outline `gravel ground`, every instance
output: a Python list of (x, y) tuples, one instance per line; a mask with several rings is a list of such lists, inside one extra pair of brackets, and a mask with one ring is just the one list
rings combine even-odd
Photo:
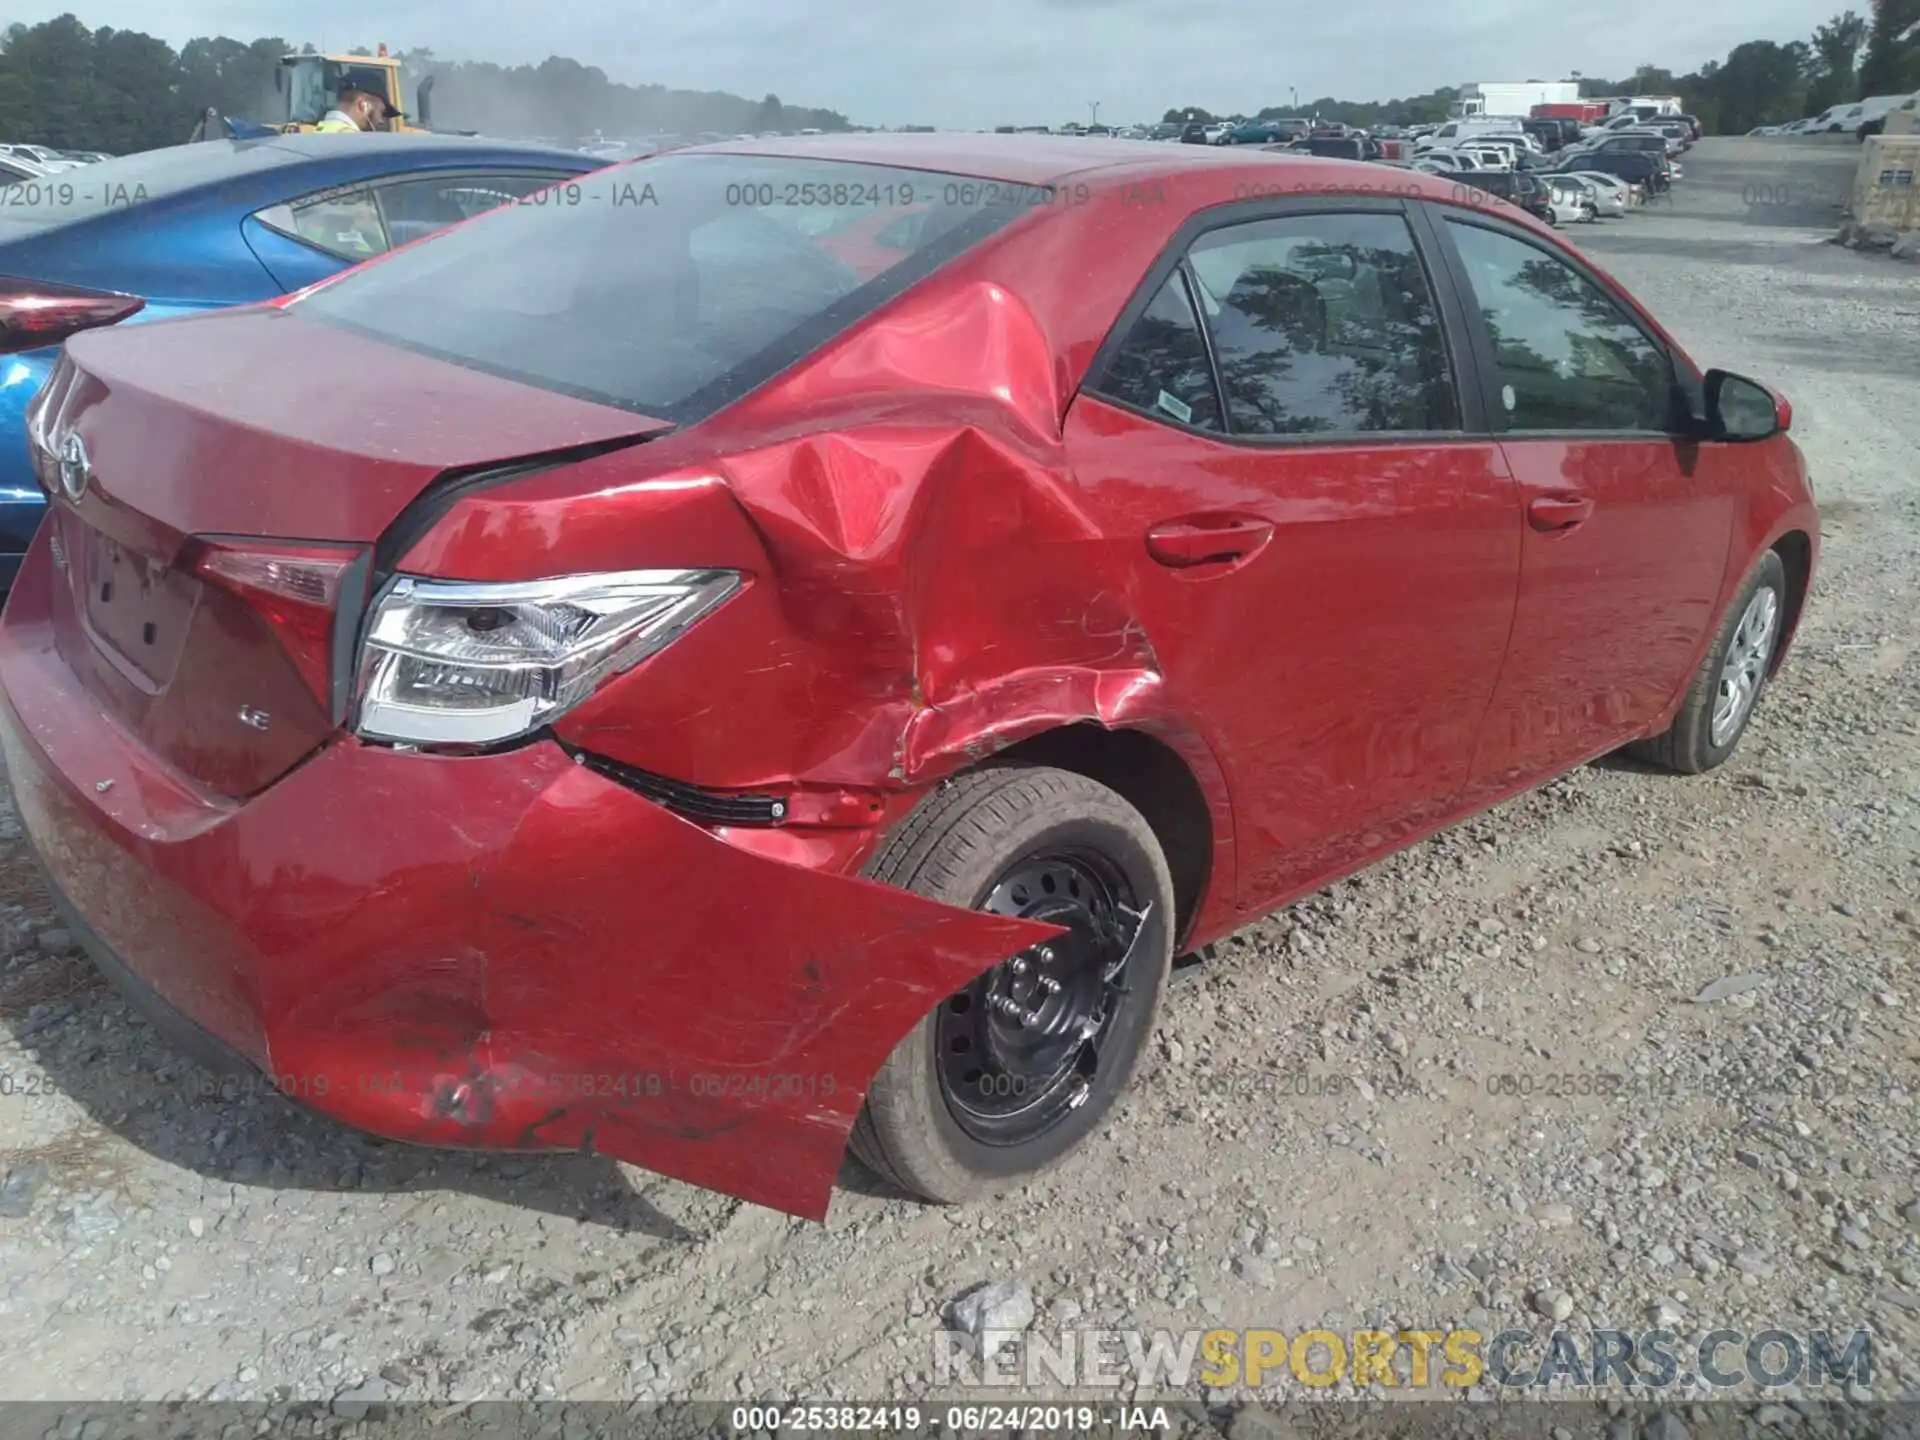
[[(0, 901), (10, 930), (0, 982), (0, 1399), (299, 1398), (355, 1405), (388, 1398), (911, 1396), (924, 1389), (948, 1302), (987, 1280), (1028, 1286), (1044, 1336), (1065, 1326), (1351, 1328), (1384, 1319), (1426, 1328), (1669, 1323), (1676, 1331), (1872, 1328), (1879, 1395), (1905, 1394), (1920, 1374), (1915, 1098), (1920, 1092), (1920, 668), (1917, 664), (1920, 270), (1828, 245), (1855, 152), (1815, 143), (1725, 140), (1699, 146), (1674, 204), (1574, 232), (1703, 358), (1779, 382), (1791, 396), (1825, 513), (1824, 572), (1798, 650), (1731, 766), (1688, 781), (1609, 762), (1579, 770), (1242, 933), (1176, 978), (1151, 1068), (1104, 1138), (1028, 1193), (994, 1205), (943, 1211), (844, 1190), (826, 1227), (804, 1224), (597, 1159), (470, 1158), (378, 1144), (301, 1113), (268, 1093), (215, 1095), (98, 981), (59, 930), (8, 813), (0, 817)], [(1627, 1077), (1628, 1093), (1593, 1095), (1549, 1077), (1602, 1071)]]

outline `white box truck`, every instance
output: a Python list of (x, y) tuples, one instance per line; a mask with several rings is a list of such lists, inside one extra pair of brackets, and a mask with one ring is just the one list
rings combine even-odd
[(1482, 116), (1528, 117), (1536, 105), (1573, 103), (1581, 100), (1579, 83), (1575, 81), (1530, 82), (1473, 82), (1463, 86), (1455, 108), (1459, 118)]

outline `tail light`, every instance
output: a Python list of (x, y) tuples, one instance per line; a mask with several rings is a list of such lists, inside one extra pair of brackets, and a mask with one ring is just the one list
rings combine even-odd
[(65, 408), (71, 398), (75, 373), (63, 354), (54, 364), (46, 380), (27, 405), (25, 419), (27, 446), (31, 468), (44, 489), (51, 494), (57, 481), (57, 461), (53, 436), (58, 432)]
[(58, 344), (79, 331), (115, 324), (144, 308), (145, 300), (138, 296), (11, 277), (0, 277), (0, 354), (9, 354)]
[(191, 542), (190, 567), (195, 576), (240, 598), (266, 622), (320, 703), (333, 713), (346, 705), (345, 686), (335, 686), (336, 623), (342, 597), (357, 566), (364, 572), (368, 552), (359, 548), (198, 539)]
[(495, 745), (527, 736), (584, 700), (608, 676), (631, 668), (666, 647), (739, 590), (744, 577), (735, 571), (703, 569), (574, 575), (521, 583), (478, 583), (399, 575), (374, 605), (360, 657), (357, 730), (363, 737), (389, 743), (436, 747)]

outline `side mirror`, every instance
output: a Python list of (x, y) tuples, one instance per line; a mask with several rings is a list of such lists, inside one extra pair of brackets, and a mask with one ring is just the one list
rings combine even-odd
[(1750, 442), (1768, 439), (1789, 429), (1792, 415), (1790, 403), (1783, 397), (1755, 380), (1716, 368), (1706, 374), (1704, 392), (1706, 417), (1710, 439), (1740, 442)]

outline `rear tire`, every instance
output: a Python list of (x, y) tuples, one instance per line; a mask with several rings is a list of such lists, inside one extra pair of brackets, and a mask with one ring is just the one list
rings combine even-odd
[(925, 1199), (949, 1204), (1004, 1192), (1055, 1165), (1094, 1132), (1131, 1080), (1151, 1032), (1172, 960), (1174, 885), (1159, 844), (1143, 816), (1116, 793), (1078, 774), (1044, 767), (1000, 766), (962, 775), (931, 794), (897, 829), (866, 869), (871, 878), (966, 908), (1047, 918), (1069, 926), (1069, 934), (1006, 961), (924, 1017), (879, 1069), (850, 1139), (855, 1155), (881, 1178)]
[(1665, 733), (1635, 743), (1626, 749), (1634, 757), (1683, 774), (1697, 774), (1718, 767), (1733, 755), (1762, 697), (1785, 625), (1788, 598), (1784, 565), (1778, 552), (1769, 551), (1749, 573), (1690, 687), (1673, 723)]

